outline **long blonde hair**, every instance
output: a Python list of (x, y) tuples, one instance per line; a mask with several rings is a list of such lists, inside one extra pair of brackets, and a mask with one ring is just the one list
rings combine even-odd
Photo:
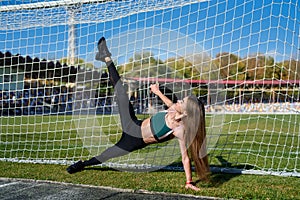
[(208, 157), (206, 149), (206, 138), (205, 115), (205, 111), (203, 103), (198, 100), (196, 96), (189, 96), (187, 100), (187, 105), (185, 110), (187, 115), (186, 117), (182, 119), (185, 127), (185, 131), (184, 135), (187, 146), (192, 160), (193, 160), (195, 167), (195, 171), (199, 178), (199, 179), (207, 181), (209, 180), (209, 174), (210, 170), (209, 168)]

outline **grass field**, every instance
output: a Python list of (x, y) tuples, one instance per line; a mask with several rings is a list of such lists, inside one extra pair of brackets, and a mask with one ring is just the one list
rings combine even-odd
[(184, 189), (184, 182), (185, 178), (183, 172), (171, 171), (142, 172), (137, 174), (133, 172), (122, 172), (111, 169), (103, 168), (93, 168), (93, 170), (86, 170), (80, 173), (72, 175), (68, 174), (65, 170), (66, 166), (62, 165), (28, 164), (5, 162), (0, 162), (0, 177), (22, 178), (27, 179), (55, 181), (79, 184), (84, 184), (100, 186), (105, 186), (128, 189), (140, 190), (140, 189), (159, 192), (166, 192), (204, 196), (219, 197), (227, 199), (272, 199), (276, 200), (283, 199), (300, 199), (300, 182), (298, 177), (287, 177), (255, 175), (225, 174), (216, 173), (212, 174), (210, 183), (197, 182), (197, 186), (201, 188), (201, 191), (197, 192)]
[[(299, 178), (295, 177), (262, 176), (256, 175), (224, 174), (213, 173), (211, 183), (196, 183), (202, 190), (197, 193), (184, 190), (182, 186), (184, 181), (184, 173), (175, 171), (161, 171), (145, 173), (139, 176), (129, 172), (121, 172), (105, 168), (98, 168), (94, 170), (87, 170), (77, 175), (70, 175), (65, 172), (65, 165), (24, 164), (0, 161), (1, 170), (0, 177), (6, 177), (38, 179), (87, 184), (111, 186), (115, 187), (181, 193), (190, 193), (200, 195), (230, 198), (255, 199), (300, 199), (299, 192)], [(299, 154), (300, 132), (300, 117), (296, 115), (248, 115), (236, 114), (234, 115), (225, 115), (221, 125), (214, 128), (214, 133), (210, 133), (209, 137), (216, 137), (214, 145), (209, 147), (210, 162), (212, 166), (243, 168), (259, 170), (267, 172), (294, 172), (299, 174), (300, 168)], [(86, 116), (81, 119), (73, 116), (17, 116), (15, 117), (1, 117), (0, 150), (0, 156), (2, 160), (8, 159), (53, 160), (74, 160), (91, 157), (91, 150), (86, 148), (85, 141), (89, 140), (90, 126), (100, 130), (112, 144), (119, 138), (117, 121), (107, 116), (90, 117)], [(104, 141), (103, 137), (93, 135), (92, 147), (99, 150), (95, 143)], [(211, 126), (214, 115), (207, 114), (207, 126)], [(78, 136), (78, 132), (81, 128), (84, 133), (84, 139)]]

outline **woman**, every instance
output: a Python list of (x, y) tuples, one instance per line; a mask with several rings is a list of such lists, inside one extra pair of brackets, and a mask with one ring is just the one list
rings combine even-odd
[[(206, 139), (205, 118), (204, 105), (194, 96), (189, 96), (178, 102), (174, 103), (163, 94), (159, 89), (158, 83), (150, 86), (151, 92), (158, 96), (167, 105), (168, 109), (164, 112), (160, 112), (151, 117), (144, 120), (138, 120), (135, 115), (133, 107), (128, 98), (128, 96), (114, 64), (111, 59), (111, 54), (107, 48), (105, 39), (103, 36), (98, 43), (98, 48), (99, 52), (96, 55), (96, 60), (105, 62), (108, 68), (109, 76), (111, 82), (115, 90), (117, 98), (117, 102), (119, 106), (119, 111), (123, 133), (120, 140), (113, 146), (109, 148), (99, 155), (92, 158), (84, 162), (80, 161), (68, 167), (67, 170), (70, 174), (82, 171), (86, 166), (90, 166), (100, 164), (112, 158), (122, 156), (136, 150), (141, 149), (150, 144), (166, 141), (176, 137), (179, 142), (184, 170), (186, 177), (186, 183), (185, 187), (188, 189), (199, 190), (193, 183), (192, 178), (191, 161), (188, 153), (188, 149), (190, 150), (191, 158), (194, 162), (195, 166), (195, 170), (199, 178), (207, 181), (209, 172), (208, 157), (206, 153)], [(129, 106), (123, 106), (127, 104)]]

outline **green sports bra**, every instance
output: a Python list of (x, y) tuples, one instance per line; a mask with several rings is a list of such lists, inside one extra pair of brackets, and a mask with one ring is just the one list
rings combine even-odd
[(165, 115), (166, 117), (167, 112), (159, 112), (157, 113), (151, 117), (150, 122), (150, 124), (153, 135), (157, 141), (159, 141), (165, 138), (173, 132), (173, 130), (168, 127), (165, 120)]

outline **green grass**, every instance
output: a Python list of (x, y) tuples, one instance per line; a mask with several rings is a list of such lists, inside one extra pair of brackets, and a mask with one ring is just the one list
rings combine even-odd
[(54, 181), (64, 182), (78, 184), (85, 184), (99, 186), (106, 186), (118, 188), (138, 190), (142, 189), (150, 191), (178, 193), (183, 194), (189, 194), (201, 196), (209, 196), (225, 198), (244, 199), (300, 199), (299, 191), (300, 185), (299, 178), (293, 177), (264, 176), (260, 175), (219, 174), (212, 174), (210, 183), (197, 182), (197, 186), (202, 190), (198, 192), (184, 189), (184, 182), (185, 178), (183, 172), (169, 171), (143, 172), (139, 173), (131, 172), (123, 172), (105, 168), (95, 168), (71, 175), (65, 171), (66, 166), (62, 165), (28, 164), (5, 162), (0, 162), (0, 177), (22, 178), (27, 179)]
[[(299, 178), (288, 177), (230, 174), (212, 174), (212, 182), (196, 184), (203, 189), (199, 192), (187, 191), (183, 188), (184, 180), (184, 172), (162, 171), (143, 173), (139, 177), (134, 173), (117, 171), (105, 168), (98, 168), (94, 170), (87, 170), (77, 175), (70, 175), (65, 172), (66, 166), (62, 165), (26, 164), (6, 162), (0, 162), (1, 171), (0, 176), (4, 177), (36, 179), (117, 187), (121, 188), (142, 189), (153, 191), (183, 193), (229, 198), (248, 199), (300, 199), (299, 192)], [(215, 115), (207, 115), (207, 126), (209, 130), (212, 124), (217, 125), (208, 136), (215, 139), (214, 145), (209, 147), (209, 157), (211, 166), (242, 168), (276, 172), (295, 172), (299, 174), (300, 168), (299, 151), (300, 135), (300, 115), (247, 115), (237, 114), (235, 115), (224, 115), (223, 123), (213, 123)], [(79, 118), (74, 116), (30, 116), (0, 117), (0, 158), (4, 159), (15, 158), (19, 159), (40, 160), (70, 160), (84, 159), (94, 156), (92, 149), (103, 150), (104, 146), (100, 149), (98, 144), (108, 142), (115, 143), (121, 135), (116, 133), (121, 130), (117, 125), (117, 120), (104, 115), (95, 117), (83, 116)], [(160, 144), (151, 148), (145, 148), (144, 152), (154, 151), (164, 144)], [(92, 144), (90, 148), (86, 148), (86, 143)]]

